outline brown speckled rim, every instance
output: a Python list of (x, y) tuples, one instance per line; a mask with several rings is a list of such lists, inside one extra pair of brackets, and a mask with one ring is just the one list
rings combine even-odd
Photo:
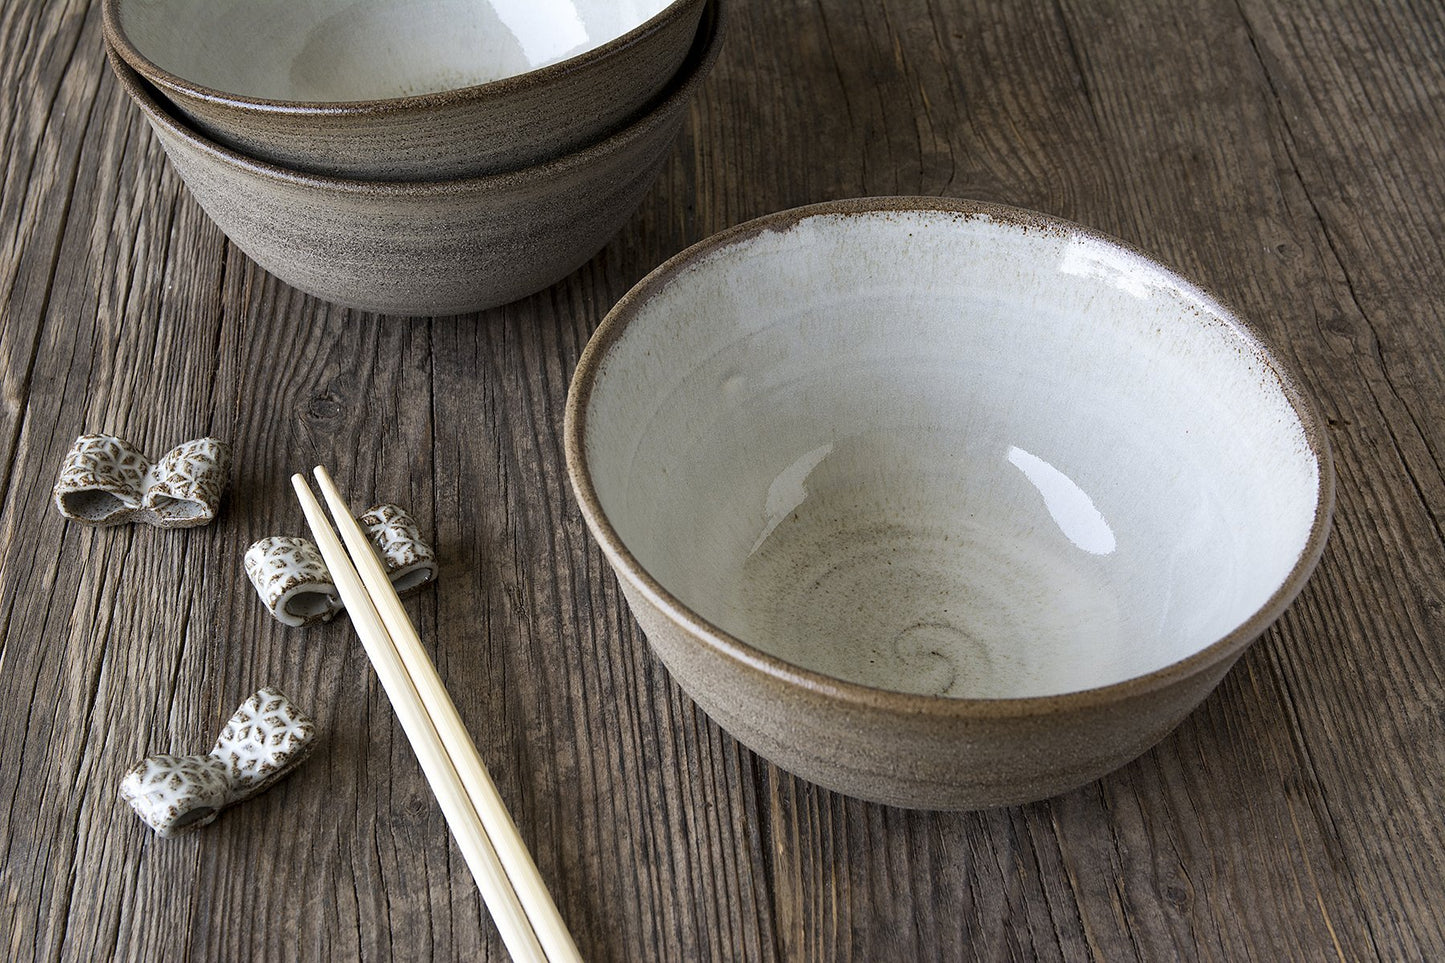
[(135, 47), (124, 30), (122, 8), (125, 0), (102, 0), (102, 31), (108, 45), (134, 70), (160, 89), (180, 92), (192, 98), (261, 113), (307, 117), (356, 114), (382, 114), (505, 97), (521, 89), (547, 84), (568, 74), (588, 69), (592, 64), (627, 50), (683, 17), (706, 0), (675, 0), (653, 17), (624, 34), (576, 56), (520, 74), (468, 87), (403, 97), (340, 102), (280, 101), (229, 93), (187, 80), (159, 66)]
[(509, 190), (527, 182), (557, 178), (571, 170), (589, 167), (645, 136), (671, 117), (679, 102), (689, 100), (708, 75), (721, 49), (725, 28), (724, 0), (708, 0), (694, 42), (678, 74), (642, 114), (622, 129), (586, 147), (536, 165), (498, 173), (448, 180), (363, 180), (308, 173), (254, 158), (210, 140), (174, 114), (140, 74), (127, 64), (113, 45), (106, 46), (113, 73), (150, 122), (192, 147), (232, 167), (281, 183), (350, 195), (377, 197), (432, 197)]
[[(932, 197), (878, 197), (832, 201), (774, 213), (725, 230), (686, 249), (648, 274), (611, 309), (585, 348), (574, 373), (566, 405), (564, 433), (567, 470), (586, 522), (617, 574), (700, 644), (765, 676), (859, 708), (945, 718), (999, 718), (1043, 715), (1109, 705), (1177, 683), (1224, 661), (1236, 658), (1284, 612), (1306, 583), (1320, 559), (1329, 532), (1335, 481), (1329, 443), (1323, 421), (1296, 381), (1266, 347), (1258, 334), (1221, 300), (1128, 243), (1054, 216), (991, 203)], [(592, 392), (606, 356), (642, 307), (684, 270), (718, 249), (742, 243), (764, 232), (783, 231), (810, 217), (880, 214), (889, 212), (935, 212), (988, 220), (1024, 231), (1042, 231), (1062, 237), (1083, 237), (1110, 245), (1137, 261), (1143, 269), (1163, 276), (1218, 317), (1273, 374), (1300, 422), (1318, 470), (1318, 490), (1314, 517), (1307, 541), (1291, 570), (1265, 603), (1232, 632), (1187, 657), (1149, 673), (1099, 687), (1051, 695), (992, 699), (918, 695), (841, 680), (775, 657), (726, 632), (696, 614), (641, 567), (608, 520), (593, 484), (586, 454), (587, 414)]]

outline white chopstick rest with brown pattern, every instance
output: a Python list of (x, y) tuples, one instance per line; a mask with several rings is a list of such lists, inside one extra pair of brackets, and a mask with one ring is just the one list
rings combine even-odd
[(299, 711), (283, 693), (269, 686), (253, 694), (232, 716), (209, 754), (192, 756), (158, 755), (148, 756), (125, 774), (119, 794), (146, 824), (163, 837), (211, 823), (222, 809), (264, 791), (303, 761), (314, 748), (316, 732), (314, 722)]
[[(290, 626), (300, 627), (331, 620), (344, 606), (317, 547), (307, 539), (288, 536), (270, 536), (250, 545), (244, 557), (245, 570), (265, 606), (278, 621)], [(407, 512), (395, 505), (385, 504), (368, 509), (358, 519), (381, 560), (390, 580), (400, 595), (415, 591), (434, 580), (438, 571), (434, 552), (422, 538), (418, 526)]]
[(65, 457), (54, 491), (55, 504), (64, 517), (102, 527), (140, 521), (161, 528), (182, 528), (205, 525), (214, 518), (227, 482), (230, 450), (225, 443), (210, 437), (192, 440), (175, 447), (154, 464), (132, 444), (116, 436), (89, 434), (78, 437)]
[(284, 625), (300, 627), (333, 618), (343, 607), (330, 575), (315, 545), (307, 539), (290, 536), (270, 536), (253, 543), (244, 554), (244, 565), (247, 575), (269, 612)]
[(384, 504), (370, 508), (359, 516), (358, 520), (381, 560), (391, 583), (399, 594), (404, 594), (421, 587), (434, 579), (438, 570), (433, 549), (422, 538), (419, 527), (407, 512), (395, 505)]

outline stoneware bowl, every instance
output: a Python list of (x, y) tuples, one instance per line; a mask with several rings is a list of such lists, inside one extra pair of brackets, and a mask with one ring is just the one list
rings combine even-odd
[(845, 794), (905, 807), (967, 809), (1038, 800), (1090, 781), (1139, 755), (1179, 724), (1301, 589), (1324, 547), (1332, 501), (1332, 468), (1319, 418), (1249, 327), (1209, 294), (1135, 250), (1076, 225), (1017, 209), (950, 200), (893, 197), (830, 203), (768, 216), (705, 240), (653, 271), (610, 311), (581, 358), (567, 403), (566, 463), (582, 510), (652, 647), (680, 685), (725, 730), (783, 768)]
[(374, 312), (415, 315), (459, 314), (502, 304), (544, 288), (581, 265), (606, 243), (638, 205), (663, 164), (686, 116), (686, 104), (714, 62), (722, 37), (721, 3), (711, 0), (693, 50), (676, 80), (649, 111), (623, 130), (583, 150), (534, 167), (496, 175), (441, 182), (394, 182), (347, 180), (309, 175), (267, 164), (222, 147), (195, 133), (162, 105), (143, 80), (113, 55), (112, 67), (157, 134), (170, 159), (196, 200), (232, 241), (262, 267), (301, 290), (333, 302)]
[(112, 50), (172, 102), (200, 133), (254, 158), (319, 174), (404, 180), (445, 179), (517, 169), (576, 150), (615, 131), (647, 108), (675, 75), (691, 46), (706, 0), (434, 0), (418, 4), (354, 0), (104, 0), (104, 33)]

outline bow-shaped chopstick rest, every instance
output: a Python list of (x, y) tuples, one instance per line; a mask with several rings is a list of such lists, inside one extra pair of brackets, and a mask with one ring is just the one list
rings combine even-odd
[(283, 694), (271, 686), (254, 693), (232, 716), (209, 754), (192, 756), (150, 755), (128, 771), (122, 779), (120, 795), (150, 827), (163, 837), (211, 823), (222, 809), (262, 792), (304, 760), (315, 746), (315, 725)]
[(230, 451), (225, 443), (211, 437), (188, 441), (174, 448), (153, 464), (132, 444), (115, 436), (85, 434), (76, 439), (65, 457), (54, 490), (55, 505), (66, 518), (96, 525), (114, 525), (138, 521), (162, 528), (192, 527), (206, 524), (215, 517), (227, 480)]
[[(268, 610), (282, 624), (298, 627), (332, 619), (344, 606), (317, 547), (307, 539), (288, 536), (270, 536), (251, 545), (243, 558), (246, 572)], [(358, 518), (398, 593), (413, 592), (435, 579), (437, 567), (434, 550), (422, 539), (418, 526), (408, 513), (397, 506), (386, 503), (369, 509)]]

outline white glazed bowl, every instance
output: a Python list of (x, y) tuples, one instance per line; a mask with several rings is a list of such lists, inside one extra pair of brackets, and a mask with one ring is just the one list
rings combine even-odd
[(676, 74), (692, 43), (706, 0), (428, 0), (418, 3), (356, 0), (104, 0), (105, 39), (124, 62), (154, 86), (205, 135), (250, 156), (309, 173), (358, 178), (437, 180), (510, 170), (546, 161), (601, 139), (644, 111)]
[(698, 244), (648, 276), (609, 314), (580, 362), (569, 403), (568, 459), (579, 502), (652, 643), (683, 687), (729, 731), (788, 769), (853, 794), (900, 804), (967, 808), (1042, 797), (1095, 777), (1143, 751), (1183, 717), (1303, 585), (1324, 544), (1333, 487), (1325, 439), (1307, 403), (1246, 326), (1208, 294), (1141, 254), (1075, 225), (1016, 209), (948, 200), (895, 198), (832, 203), (767, 217)]

